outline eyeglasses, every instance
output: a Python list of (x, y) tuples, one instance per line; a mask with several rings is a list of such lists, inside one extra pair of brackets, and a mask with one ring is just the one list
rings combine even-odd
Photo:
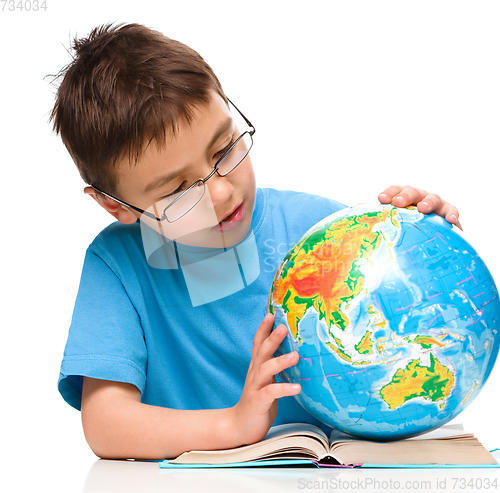
[[(91, 185), (96, 191), (114, 200), (119, 203), (151, 218), (160, 222), (165, 220), (170, 223), (176, 221), (184, 216), (196, 206), (200, 202), (204, 195), (205, 191), (205, 183), (216, 173), (222, 177), (226, 176), (230, 173), (245, 159), (253, 145), (253, 136), (255, 132), (255, 128), (237, 107), (228, 99), (231, 104), (237, 111), (251, 129), (241, 134), (231, 146), (214, 165), (214, 169), (206, 178), (198, 180), (190, 186), (187, 190), (174, 194), (170, 195), (159, 201), (152, 206), (155, 212), (155, 214), (139, 208), (125, 202), (101, 190), (91, 183)], [(159, 218), (157, 214), (161, 210), (163, 211)]]

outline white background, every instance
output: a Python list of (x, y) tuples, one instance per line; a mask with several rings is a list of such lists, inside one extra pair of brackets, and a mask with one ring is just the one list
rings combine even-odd
[[(2, 236), (2, 358), (2, 449), (10, 458), (1, 464), (18, 477), (18, 491), (28, 491), (28, 485), (46, 486), (53, 491), (82, 491), (84, 478), (95, 460), (83, 437), (79, 413), (64, 403), (55, 386), (78, 285), (85, 250), (97, 233), (113, 219), (82, 192), (84, 185), (60, 139), (52, 133), (48, 118), (54, 99), (54, 89), (46, 75), (57, 73), (70, 59), (67, 52), (72, 38), (86, 36), (94, 26), (109, 22), (139, 22), (194, 47), (215, 70), (227, 94), (257, 127), (252, 156), (259, 186), (306, 191), (331, 197), (348, 204), (374, 200), (387, 185), (408, 183), (437, 193), (458, 206), (466, 236), (483, 257), (494, 277), (500, 281), (498, 210), (500, 103), (500, 3), (493, 1), (307, 1), (255, 0), (246, 2), (206, 1), (77, 1), (46, 0), (47, 11), (9, 11), (9, 3), (0, 2), (0, 117), (2, 184), (0, 197), (4, 221)], [(500, 371), (497, 366), (480, 396), (458, 419), (474, 432), (488, 448), (500, 447), (500, 431), (497, 419)]]

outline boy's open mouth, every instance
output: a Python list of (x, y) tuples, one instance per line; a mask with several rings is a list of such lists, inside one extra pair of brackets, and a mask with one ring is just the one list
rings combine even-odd
[(225, 217), (222, 221), (212, 228), (214, 230), (227, 233), (235, 228), (242, 222), (244, 215), (244, 201), (235, 208), (232, 213)]

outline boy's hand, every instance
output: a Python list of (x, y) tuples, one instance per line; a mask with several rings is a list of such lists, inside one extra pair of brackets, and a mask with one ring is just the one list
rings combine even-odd
[(390, 186), (383, 191), (378, 197), (379, 201), (384, 204), (391, 203), (397, 207), (405, 207), (413, 205), (417, 207), (420, 212), (427, 214), (434, 213), (443, 217), (450, 223), (462, 228), (458, 219), (459, 215), (457, 208), (444, 200), (439, 196), (410, 186)]
[(239, 435), (242, 444), (249, 444), (257, 442), (265, 436), (272, 425), (276, 416), (278, 403), (277, 398), (298, 394), (301, 390), (300, 385), (287, 383), (275, 383), (274, 375), (291, 366), (295, 365), (299, 359), (297, 352), (286, 353), (274, 359), (273, 355), (283, 340), (287, 332), (285, 325), (279, 325), (273, 332), (274, 315), (267, 314), (256, 333), (253, 342), (252, 358), (249, 367), (242, 395), (238, 403), (233, 407), (234, 415), (234, 432)]

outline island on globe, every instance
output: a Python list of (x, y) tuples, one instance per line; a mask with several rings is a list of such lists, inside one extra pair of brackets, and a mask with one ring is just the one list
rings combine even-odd
[(269, 296), (268, 311), (275, 314), (274, 327), (283, 323), (289, 331), (275, 356), (297, 350), (300, 362), (280, 374), (282, 381), (302, 384), (302, 391), (295, 397), (309, 413), (333, 428), (365, 439), (392, 440), (417, 435), (443, 425), (467, 407), (478, 394), (491, 372), (499, 349), (500, 303), (496, 286), (486, 266), (472, 246), (445, 220), (439, 216), (422, 214), (415, 208), (400, 209), (390, 205), (358, 205), (329, 216), (306, 232), (287, 254), (276, 273)]

